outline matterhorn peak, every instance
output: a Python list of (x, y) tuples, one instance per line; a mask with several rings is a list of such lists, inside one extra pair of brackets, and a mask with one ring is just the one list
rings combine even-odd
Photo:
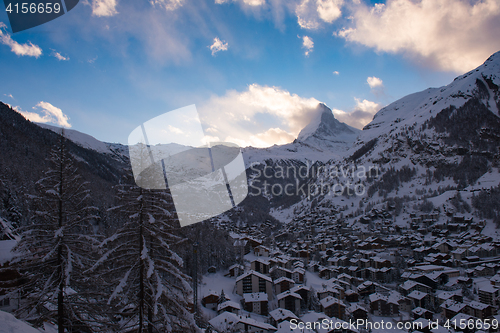
[(353, 135), (357, 135), (359, 131), (339, 121), (335, 118), (331, 109), (323, 103), (319, 103), (316, 109), (316, 111), (310, 122), (306, 127), (302, 129), (297, 138), (297, 141), (305, 142), (312, 138), (321, 140), (336, 141), (344, 134)]

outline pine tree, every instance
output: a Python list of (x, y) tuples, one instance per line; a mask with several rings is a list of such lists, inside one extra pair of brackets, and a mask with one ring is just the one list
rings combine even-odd
[(29, 224), (20, 229), (21, 238), (16, 247), (17, 256), (13, 261), (13, 267), (22, 274), (19, 283), (23, 297), (17, 315), (38, 325), (47, 320), (57, 324), (59, 333), (63, 333), (65, 330), (82, 332), (91, 331), (86, 323), (92, 316), (89, 297), (91, 283), (84, 273), (92, 264), (90, 256), (92, 252), (92, 245), (98, 245), (97, 241), (92, 235), (92, 223), (94, 208), (88, 205), (89, 193), (84, 182), (78, 172), (67, 149), (64, 136), (61, 135), (59, 145), (51, 151), (50, 158), (51, 167), (36, 184), (38, 195), (34, 199), (33, 215)]
[(189, 277), (181, 272), (182, 260), (170, 247), (182, 239), (175, 235), (174, 217), (170, 194), (165, 191), (153, 191), (134, 186), (122, 185), (119, 189), (120, 206), (113, 208), (124, 215), (124, 223), (116, 233), (101, 244), (103, 254), (92, 270), (97, 272), (107, 284), (105, 289), (109, 291), (104, 306), (108, 306), (114, 311), (110, 323), (112, 331), (123, 332), (194, 332), (198, 330), (194, 322), (194, 317), (188, 310), (192, 290), (189, 283)]

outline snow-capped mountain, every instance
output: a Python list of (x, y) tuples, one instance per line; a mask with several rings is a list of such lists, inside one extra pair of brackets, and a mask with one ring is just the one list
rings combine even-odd
[[(410, 153), (416, 153), (423, 160), (430, 162), (457, 155), (457, 149), (460, 148), (471, 153), (486, 149), (495, 154), (495, 145), (487, 144), (492, 138), (487, 138), (486, 133), (499, 133), (500, 88), (500, 51), (490, 57), (478, 68), (458, 77), (449, 85), (439, 88), (430, 88), (423, 91), (406, 96), (382, 109), (375, 115), (373, 121), (366, 125), (355, 144), (350, 151), (351, 155), (365, 146), (366, 150), (362, 160), (393, 162), (407, 157), (411, 158)], [(357, 160), (362, 156), (355, 156)]]
[(108, 143), (100, 141), (92, 136), (75, 130), (69, 129), (64, 129), (64, 131), (59, 127), (43, 123), (35, 123), (40, 127), (48, 129), (58, 134), (64, 132), (64, 136), (75, 143), (84, 148), (92, 150), (100, 153), (105, 154), (118, 159), (122, 161), (127, 160), (128, 154), (128, 150), (127, 146), (117, 143)]
[(315, 116), (307, 126), (301, 130), (296, 141), (300, 142), (307, 143), (313, 146), (324, 147), (343, 150), (344, 149), (351, 146), (361, 131), (337, 120), (333, 115), (332, 111), (325, 104), (320, 103), (317, 108), (317, 112)]
[(268, 160), (278, 161), (281, 160), (295, 160), (304, 162), (308, 161), (312, 162), (317, 161), (325, 162), (331, 160), (339, 160), (345, 157), (348, 151), (356, 140), (361, 131), (337, 120), (330, 109), (325, 104), (320, 103), (314, 116), (308, 125), (302, 129), (297, 138), (294, 142), (279, 146), (276, 145), (268, 148), (256, 148), (250, 147), (244, 149), (244, 155), (247, 166), (255, 162), (262, 162)]
[[(270, 214), (283, 221), (289, 221), (296, 216), (311, 211), (313, 205), (320, 205), (323, 200), (327, 206), (338, 205), (343, 207), (343, 216), (349, 216), (351, 226), (355, 224), (359, 216), (369, 212), (371, 208), (386, 209), (388, 203), (396, 208), (399, 226), (408, 227), (409, 213), (421, 211), (454, 212), (489, 219), (500, 223), (500, 208), (496, 196), (500, 183), (500, 51), (487, 59), (481, 66), (457, 78), (447, 86), (429, 89), (406, 96), (381, 109), (363, 130), (343, 161), (330, 161), (324, 165), (328, 168), (343, 168), (338, 177), (323, 174), (309, 182), (313, 187), (326, 184), (332, 187), (337, 184), (345, 189), (349, 184), (356, 184), (363, 193), (355, 196), (352, 186), (350, 195), (330, 192), (323, 196), (304, 197), (290, 206), (272, 209)], [(368, 176), (355, 170), (367, 170), (373, 167), (377, 172)], [(432, 226), (423, 226), (424, 230), (430, 231)], [(483, 202), (496, 202), (496, 204), (483, 204)]]

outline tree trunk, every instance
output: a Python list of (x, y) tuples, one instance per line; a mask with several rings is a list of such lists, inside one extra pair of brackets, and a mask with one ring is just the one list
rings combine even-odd
[[(144, 307), (144, 262), (142, 258), (142, 251), (144, 246), (143, 241), (143, 218), (144, 202), (142, 197), (141, 199), (139, 221), (140, 228), (139, 229), (139, 238), (140, 236), (139, 245), (140, 243), (139, 249), (140, 261), (139, 284), (139, 333), (143, 333), (143, 323), (144, 317), (143, 319)], [(142, 190), (140, 191), (141, 195), (142, 195)]]
[[(58, 310), (58, 333), (64, 333), (64, 281), (62, 245), (60, 241), (58, 248), (58, 255), (57, 264), (59, 272), (59, 276), (60, 280), (57, 306)], [(62, 198), (63, 194), (63, 179), (64, 181), (63, 172), (64, 142), (63, 131), (61, 135), (60, 156), (60, 168), (59, 172), (60, 183), (59, 187), (58, 214), (58, 225), (60, 229), (63, 225), (63, 202)]]

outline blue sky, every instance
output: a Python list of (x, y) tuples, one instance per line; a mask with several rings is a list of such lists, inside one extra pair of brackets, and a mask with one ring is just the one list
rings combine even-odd
[(0, 100), (11, 105), (31, 119), (69, 126), (104, 141), (126, 143), (129, 133), (142, 123), (165, 112), (196, 103), (210, 135), (220, 140), (229, 140), (242, 145), (267, 146), (291, 141), (313, 115), (318, 101), (329, 105), (338, 119), (359, 128), (368, 123), (378, 109), (410, 93), (447, 84), (456, 76), (478, 66), (490, 55), (500, 49), (500, 5), (497, 0), (394, 0), (390, 1), (338, 0), (165, 0), (140, 1), (114, 0), (83, 0), (71, 11), (59, 18), (38, 27), (12, 34), (6, 13), (0, 12), (0, 92)]

